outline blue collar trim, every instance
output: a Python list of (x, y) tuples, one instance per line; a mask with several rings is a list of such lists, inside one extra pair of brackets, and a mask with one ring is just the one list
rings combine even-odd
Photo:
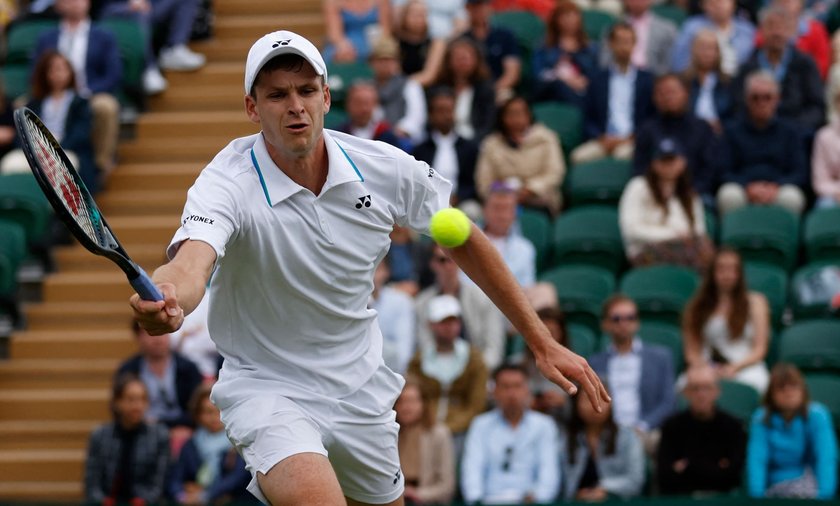
[(355, 171), (361, 182), (364, 182), (364, 178), (355, 164), (352, 160), (348, 155), (342, 146), (337, 142), (336, 141), (336, 145), (340, 149), (342, 153)]
[(256, 157), (253, 148), (252, 148), (250, 153), (253, 164), (257, 172), (267, 203), (271, 208), (271, 201), (267, 187), (263, 176)]

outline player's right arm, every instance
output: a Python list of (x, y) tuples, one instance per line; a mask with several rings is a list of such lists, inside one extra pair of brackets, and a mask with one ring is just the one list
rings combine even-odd
[(138, 323), (152, 335), (159, 335), (173, 332), (179, 328), (183, 322), (184, 316), (192, 312), (198, 305), (202, 299), (217, 257), (215, 250), (206, 242), (188, 239), (181, 244), (175, 256), (170, 262), (159, 267), (151, 277), (164, 296), (164, 301), (143, 301), (136, 293), (129, 299)]

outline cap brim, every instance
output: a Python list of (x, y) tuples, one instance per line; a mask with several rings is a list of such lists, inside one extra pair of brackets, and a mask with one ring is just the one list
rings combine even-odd
[(256, 77), (267, 62), (276, 57), (286, 54), (294, 54), (301, 57), (315, 70), (316, 74), (323, 76), (326, 80), (326, 68), (322, 69), (314, 62), (302, 51), (296, 47), (292, 46), (279, 46), (266, 53), (259, 61), (246, 91), (249, 93), (252, 91)]

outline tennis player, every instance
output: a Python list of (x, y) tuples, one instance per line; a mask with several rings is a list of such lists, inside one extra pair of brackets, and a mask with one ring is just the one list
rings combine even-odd
[[(248, 489), (262, 501), (274, 505), (402, 504), (403, 481), (397, 450), (398, 429), (392, 407), (405, 381), (385, 366), (382, 359), (382, 338), (374, 311), (367, 309), (375, 267), (389, 249), (389, 235), (395, 223), (426, 234), (432, 214), (448, 205), (451, 184), (429, 166), (384, 143), (368, 141), (322, 128), (331, 102), (325, 62), (314, 44), (294, 33), (280, 30), (260, 38), (249, 51), (245, 71), (245, 110), (250, 120), (262, 128), (259, 134), (233, 140), (208, 164), (189, 191), (181, 225), (167, 250), (170, 262), (157, 269), (152, 277), (166, 298), (163, 302), (142, 301), (136, 294), (129, 301), (140, 324), (151, 333), (174, 332), (201, 300), (209, 279), (211, 295), (209, 329), (225, 362), (211, 398), (220, 409), (227, 433), (254, 475)], [(447, 252), (502, 310), (526, 338), (544, 375), (574, 394), (573, 380), (586, 390), (597, 409), (609, 399), (597, 376), (582, 358), (555, 343), (530, 306), (499, 254), (475, 225), (468, 242)]]

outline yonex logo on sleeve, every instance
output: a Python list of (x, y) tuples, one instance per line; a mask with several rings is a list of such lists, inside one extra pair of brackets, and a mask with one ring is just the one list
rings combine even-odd
[(183, 224), (185, 224), (190, 221), (205, 223), (211, 225), (215, 224), (213, 219), (212, 219), (201, 216), (195, 215), (190, 215), (190, 216), (186, 218), (183, 220)]

